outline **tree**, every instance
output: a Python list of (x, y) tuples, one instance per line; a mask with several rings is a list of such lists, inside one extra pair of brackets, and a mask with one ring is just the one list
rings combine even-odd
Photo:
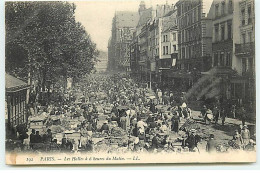
[(43, 89), (49, 88), (51, 84), (55, 84), (58, 80), (56, 79), (67, 79), (67, 77), (78, 78), (82, 75), (91, 72), (97, 59), (98, 53), (96, 46), (92, 41), (85, 29), (80, 23), (75, 21), (74, 11), (76, 7), (74, 4), (67, 2), (6, 2), (6, 71), (20, 77), (28, 80), (28, 84), (32, 85), (33, 81), (38, 81), (39, 87)]

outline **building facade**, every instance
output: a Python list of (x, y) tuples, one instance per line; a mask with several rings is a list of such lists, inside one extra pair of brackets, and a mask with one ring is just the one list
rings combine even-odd
[(166, 3), (165, 5), (157, 5), (155, 9), (151, 8), (146, 9), (144, 2), (141, 2), (139, 9), (139, 13), (140, 17), (132, 43), (131, 50), (131, 61), (133, 65), (136, 61), (138, 67), (131, 66), (133, 70), (132, 71), (132, 75), (136, 74), (138, 80), (149, 85), (151, 87), (163, 81), (162, 78), (163, 71), (170, 69), (172, 64), (172, 54), (177, 52), (178, 47), (177, 36), (176, 17), (177, 11), (173, 5), (171, 6)]
[(254, 29), (254, 1), (248, 0), (213, 0), (213, 7), (214, 14), (213, 23), (213, 32), (212, 39), (213, 37), (212, 52), (212, 67), (216, 69), (215, 76), (219, 77), (221, 82), (219, 86), (220, 90), (220, 97), (226, 100), (232, 100), (236, 104), (240, 105), (243, 104), (248, 104), (245, 102), (251, 102), (254, 95), (254, 82), (255, 62)]
[(115, 13), (112, 23), (111, 39), (109, 40), (108, 47), (108, 70), (113, 71), (128, 73), (129, 73), (130, 69), (130, 44), (132, 40), (134, 31), (138, 21), (138, 13), (134, 12), (120, 11)]
[(230, 104), (252, 106), (255, 102), (255, 60), (254, 27), (254, 1), (248, 0), (214, 0), (211, 9), (213, 13), (212, 24), (212, 67), (209, 71), (204, 73), (204, 75), (189, 92), (188, 95), (192, 95), (196, 97), (196, 99), (209, 98), (215, 98), (227, 103), (227, 105), (231, 106)]
[(206, 71), (210, 68), (211, 64), (211, 45), (212, 29), (211, 31), (212, 23), (212, 12), (209, 11), (210, 7), (204, 4), (206, 0), (180, 0), (176, 3), (177, 9), (177, 13), (178, 27), (179, 31), (178, 34), (179, 52), (178, 59), (177, 63), (178, 69), (183, 70), (189, 72), (195, 68), (202, 72), (202, 71)]
[(17, 125), (24, 124), (28, 123), (27, 122), (27, 105), (26, 100), (27, 90), (29, 87), (26, 83), (8, 74), (5, 74), (5, 78), (6, 84), (5, 88), (6, 90), (6, 95), (5, 99), (6, 107), (6, 123), (7, 127), (11, 129), (15, 129)]
[(255, 104), (255, 9), (255, 5), (253, 0), (238, 0), (234, 5), (234, 23), (235, 27), (233, 31), (234, 32), (233, 37), (234, 37), (233, 42), (233, 57), (232, 68), (237, 71), (238, 77), (233, 79), (230, 88), (230, 92), (231, 98), (236, 100), (240, 104), (244, 104), (250, 107), (250, 105)]

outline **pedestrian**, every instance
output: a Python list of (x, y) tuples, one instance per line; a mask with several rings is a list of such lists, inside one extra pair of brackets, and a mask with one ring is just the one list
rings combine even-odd
[(210, 153), (215, 152), (216, 152), (216, 142), (214, 138), (214, 134), (210, 134), (209, 139), (206, 146), (206, 151)]
[(87, 132), (85, 133), (90, 137), (92, 137), (93, 131), (94, 129), (92, 123), (89, 122), (86, 128)]
[(35, 139), (35, 143), (41, 143), (42, 142), (42, 138), (39, 133), (39, 131), (36, 131)]
[(173, 114), (173, 116), (171, 120), (172, 124), (171, 126), (171, 130), (175, 132), (176, 133), (180, 132), (179, 131), (179, 128), (180, 118), (177, 111), (176, 110)]
[(31, 148), (35, 142), (35, 137), (36, 133), (35, 135), (35, 129), (32, 129), (32, 131), (30, 135), (30, 142)]
[(162, 122), (162, 126), (160, 127), (160, 131), (163, 133), (168, 133), (168, 128), (165, 123), (166, 122)]
[(153, 150), (157, 149), (162, 146), (159, 141), (160, 134), (159, 136), (158, 132), (152, 139), (152, 143), (151, 147)]
[(195, 134), (196, 130), (195, 129), (191, 129), (190, 132), (190, 133), (187, 139), (186, 140), (186, 144), (188, 147), (190, 152), (195, 152), (196, 142)]
[(137, 127), (138, 129), (139, 127), (143, 129), (144, 132), (145, 130), (145, 129), (147, 126), (148, 125), (144, 122), (143, 122), (141, 118), (138, 118)]
[(207, 109), (206, 105), (203, 105), (203, 106), (200, 113), (201, 113), (202, 118), (203, 116), (203, 118), (205, 122), (206, 113), (208, 109)]
[(207, 125), (211, 124), (211, 120), (212, 121), (214, 116), (213, 115), (212, 111), (208, 108), (205, 115), (205, 124)]
[(238, 132), (238, 130), (235, 130), (235, 133), (233, 137), (233, 141), (234, 141), (236, 145), (235, 148), (240, 149), (243, 144), (243, 140), (242, 137)]
[(243, 106), (242, 106), (240, 110), (239, 109), (240, 118), (241, 116), (242, 125), (244, 126), (246, 122), (247, 118), (246, 112)]
[(245, 147), (249, 142), (250, 138), (250, 131), (248, 130), (248, 126), (246, 125), (244, 125), (242, 130), (241, 131), (242, 142)]
[(224, 126), (225, 122), (226, 116), (224, 108), (221, 108), (221, 109), (220, 113), (222, 122), (222, 126)]
[(109, 134), (109, 130), (108, 121), (105, 121), (101, 127), (100, 131), (103, 133), (105, 133)]
[(217, 125), (219, 118), (219, 116), (220, 112), (218, 107), (216, 105), (213, 109), (213, 114), (215, 122), (215, 125)]
[(52, 142), (52, 137), (53, 139), (51, 129), (49, 129), (47, 130), (46, 141), (48, 142)]
[(120, 124), (122, 129), (127, 130), (127, 121), (126, 114), (120, 118)]

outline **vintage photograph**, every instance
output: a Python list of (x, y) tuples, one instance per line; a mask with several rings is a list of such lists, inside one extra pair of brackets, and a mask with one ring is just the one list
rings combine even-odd
[(128, 1), (118, 0), (96, 1), (5, 1), (5, 135), (6, 164), (11, 165), (52, 164), (112, 164), (173, 163), (209, 163), (256, 162), (256, 100), (255, 67), (255, 0), (134, 0)]

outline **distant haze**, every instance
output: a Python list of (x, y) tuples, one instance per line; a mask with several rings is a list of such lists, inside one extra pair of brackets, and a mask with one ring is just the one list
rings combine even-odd
[[(99, 50), (107, 51), (107, 47), (109, 38), (111, 34), (112, 20), (116, 11), (134, 11), (138, 12), (139, 5), (141, 1), (139, 0), (124, 1), (110, 0), (105, 1), (80, 1), (74, 2), (76, 5), (76, 9), (75, 13), (76, 17), (76, 20), (82, 23), (86, 30), (90, 35), (92, 40), (96, 43)], [(148, 8), (152, 6), (154, 7), (158, 4), (164, 4), (167, 2), (164, 0), (145, 0), (146, 6)], [(168, 0), (168, 4), (175, 4), (176, 0)]]

